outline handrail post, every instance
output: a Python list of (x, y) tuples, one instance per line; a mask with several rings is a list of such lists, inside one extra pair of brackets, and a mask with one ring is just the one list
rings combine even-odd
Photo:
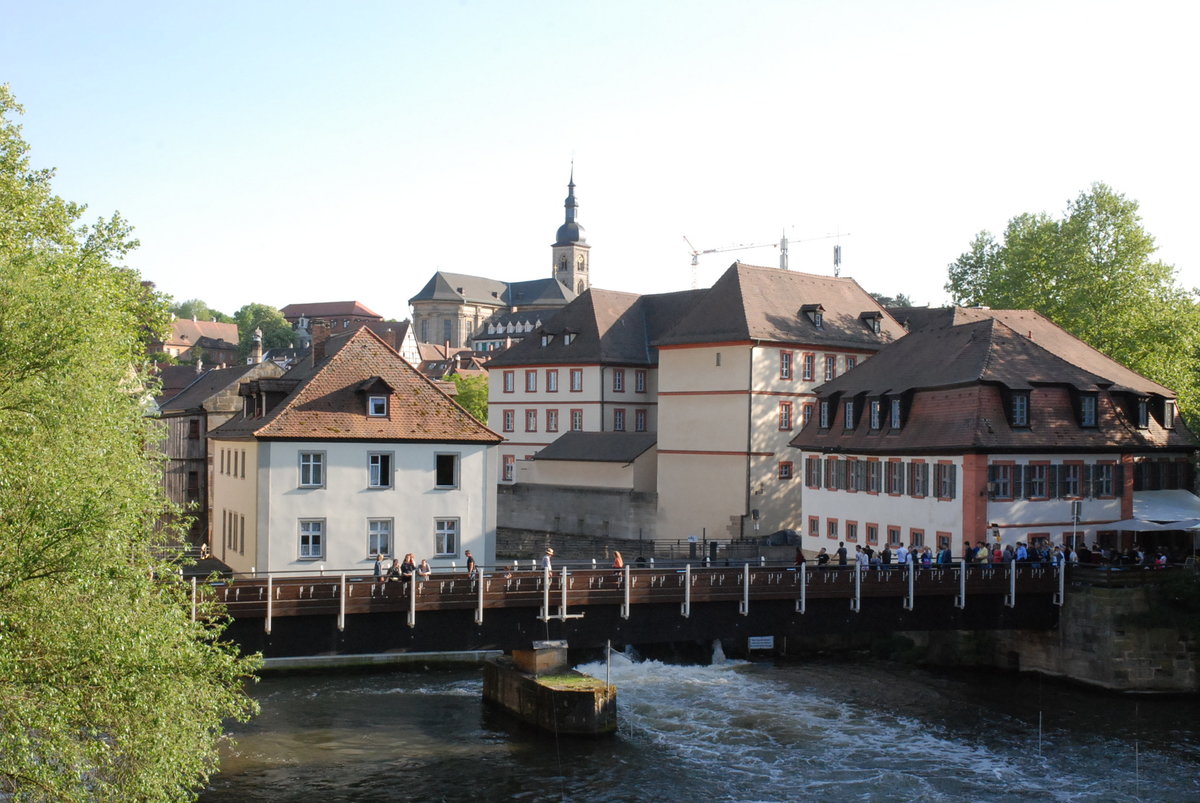
[(1057, 566), (1058, 580), (1058, 590), (1054, 597), (1053, 602), (1055, 605), (1060, 607), (1064, 604), (1065, 596), (1065, 567), (1066, 561), (1064, 555), (1058, 562)]
[(851, 600), (850, 609), (857, 614), (861, 609), (861, 587), (862, 569), (857, 564), (853, 566), (854, 578), (854, 594)]
[(743, 598), (739, 606), (739, 613), (744, 616), (748, 616), (749, 606), (750, 584), (750, 574), (749, 569), (750, 565), (747, 561), (744, 565), (743, 584)]
[(344, 631), (345, 627), (346, 591), (346, 577), (345, 573), (341, 573), (340, 578), (340, 602), (337, 626), (339, 631)]
[(965, 558), (960, 562), (959, 571), (959, 590), (955, 602), (955, 607), (959, 609), (964, 609), (966, 602), (966, 582), (967, 562)]
[(685, 564), (684, 583), (685, 587), (684, 592), (684, 600), (681, 606), (681, 615), (686, 618), (690, 617), (691, 591), (691, 571), (690, 564)]
[(407, 618), (407, 623), (410, 628), (415, 627), (416, 619), (416, 608), (417, 584), (415, 572), (409, 579), (409, 606)]
[(1017, 564), (1015, 559), (1009, 563), (1009, 590), (1005, 597), (1005, 606), (1011, 608), (1015, 608), (1016, 592), (1016, 582)]
[(477, 607), (475, 613), (475, 622), (477, 625), (482, 624), (483, 620), (484, 596), (484, 578), (482, 569), (477, 569)]
[(549, 620), (549, 597), (550, 575), (550, 570), (549, 566), (543, 566), (543, 603), (539, 618), (541, 621), (545, 622)]
[(568, 580), (567, 567), (564, 565), (561, 572), (561, 601), (559, 613), (559, 618), (565, 620), (567, 615), (567, 584)]
[(915, 563), (911, 552), (907, 557), (907, 592), (903, 602), (903, 609), (911, 612), (914, 608)]
[(807, 583), (806, 570), (806, 563), (801, 563), (799, 567), (799, 575), (800, 591), (799, 598), (796, 605), (796, 611), (801, 614), (806, 613), (806, 587)]
[(624, 569), (624, 600), (622, 605), (620, 614), (621, 618), (627, 620), (630, 618), (631, 606), (631, 568), (627, 563)]
[(264, 624), (264, 630), (267, 635), (271, 635), (272, 619), (273, 581), (272, 577), (268, 572), (267, 579), (267, 601), (266, 616)]
[(191, 616), (192, 621), (195, 622), (197, 617), (197, 579), (194, 575), (191, 579), (191, 595), (192, 599)]

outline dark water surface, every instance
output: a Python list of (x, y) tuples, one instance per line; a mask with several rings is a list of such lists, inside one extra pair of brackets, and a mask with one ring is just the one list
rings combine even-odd
[[(1190, 698), (1117, 697), (1030, 677), (988, 673), (935, 674), (905, 666), (825, 661), (801, 664), (718, 662), (710, 666), (676, 666), (613, 655), (610, 680), (618, 686), (620, 734), (594, 740), (553, 736), (529, 728), (482, 704), (482, 671), (468, 670), (270, 677), (254, 689), (263, 713), (250, 723), (233, 727), (238, 744), (224, 752), (222, 770), (202, 796), (202, 801), (341, 801), (345, 800), (518, 801), (786, 801), (791, 800), (1200, 801), (1200, 700)], [(603, 679), (604, 663), (579, 667)]]

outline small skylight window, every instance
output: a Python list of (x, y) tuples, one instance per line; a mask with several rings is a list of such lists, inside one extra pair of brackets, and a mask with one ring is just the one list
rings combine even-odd
[(368, 414), (373, 417), (387, 417), (387, 396), (373, 395), (368, 398)]

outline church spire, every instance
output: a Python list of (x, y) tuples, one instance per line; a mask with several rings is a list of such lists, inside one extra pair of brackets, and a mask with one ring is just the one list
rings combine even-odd
[(583, 293), (590, 285), (588, 266), (589, 255), (583, 227), (577, 221), (578, 203), (576, 199), (572, 160), (567, 197), (564, 203), (565, 211), (564, 223), (558, 228), (555, 241), (552, 247), (553, 261), (552, 275), (568, 288), (578, 294)]

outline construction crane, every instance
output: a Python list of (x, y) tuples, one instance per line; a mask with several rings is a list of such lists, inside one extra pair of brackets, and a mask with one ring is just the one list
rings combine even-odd
[[(686, 235), (682, 235), (691, 255), (692, 279), (692, 289), (697, 289), (698, 277), (699, 255), (771, 247), (780, 249), (779, 267), (785, 270), (789, 269), (788, 260), (788, 251), (789, 241), (785, 231), (778, 242), (757, 244), (740, 244), (726, 247), (707, 249), (696, 249)], [(801, 239), (791, 242), (808, 242), (849, 236), (848, 232)], [(835, 277), (840, 272), (841, 248), (838, 244), (835, 248)]]

